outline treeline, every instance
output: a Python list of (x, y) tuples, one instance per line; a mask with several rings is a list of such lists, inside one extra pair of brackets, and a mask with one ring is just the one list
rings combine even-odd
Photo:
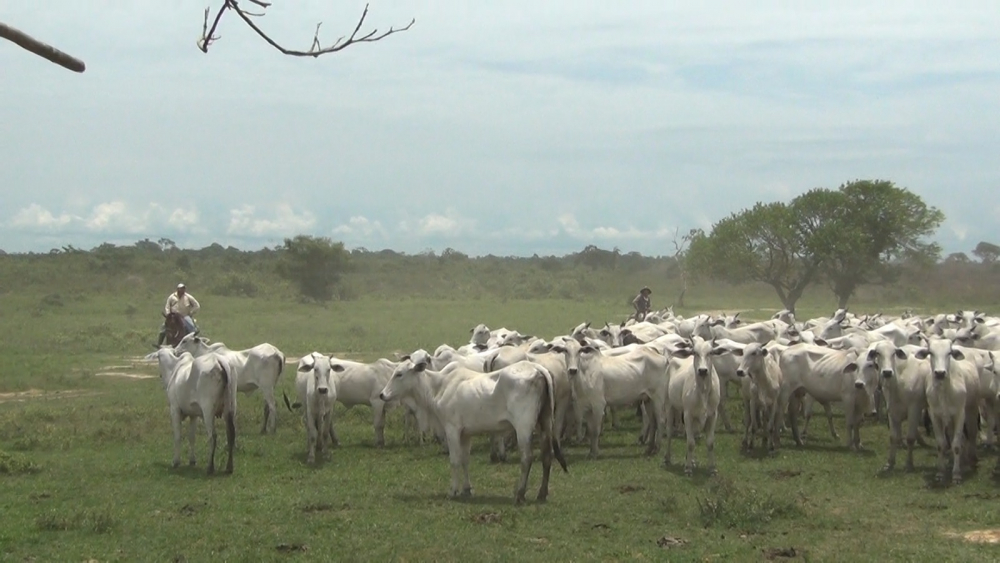
[[(160, 302), (179, 280), (186, 283), (193, 294), (246, 298), (324, 301), (431, 299), (483, 300), (548, 299), (598, 300), (620, 304), (624, 312), (638, 288), (648, 284), (654, 291), (654, 307), (672, 304), (685, 294), (690, 308), (732, 308), (738, 303), (771, 303), (775, 309), (782, 305), (769, 284), (752, 281), (720, 281), (692, 272), (685, 253), (651, 256), (588, 245), (580, 251), (562, 256), (492, 256), (472, 257), (454, 249), (407, 254), (390, 250), (346, 249), (335, 241), (302, 235), (285, 241), (280, 247), (249, 251), (215, 244), (199, 249), (181, 249), (168, 239), (138, 241), (132, 245), (103, 244), (88, 251), (68, 246), (45, 253), (0, 254), (0, 295), (12, 292), (72, 299), (73, 294), (110, 293), (131, 300)], [(935, 262), (898, 260), (893, 278), (859, 286), (851, 302), (874, 307), (945, 307), (957, 303), (984, 308), (1000, 303), (1000, 265), (991, 243), (982, 243), (972, 252), (980, 261), (955, 253)], [(827, 308), (837, 305), (830, 288), (818, 282), (805, 291), (813, 305)], [(332, 263), (313, 263), (314, 268), (305, 267), (326, 252), (337, 255)]]

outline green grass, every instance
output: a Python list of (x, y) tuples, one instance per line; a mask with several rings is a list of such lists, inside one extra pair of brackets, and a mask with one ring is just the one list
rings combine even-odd
[[(720, 431), (717, 442), (719, 477), (708, 477), (700, 467), (690, 479), (682, 472), (683, 440), (674, 439), (675, 467), (662, 468), (661, 457), (646, 458), (635, 441), (640, 425), (631, 412), (622, 416), (623, 429), (606, 428), (599, 460), (588, 460), (585, 445), (567, 445), (570, 473), (553, 472), (548, 504), (512, 505), (518, 463), (489, 464), (485, 439), (476, 440), (471, 471), (475, 497), (467, 501), (447, 500), (448, 464), (436, 445), (403, 444), (400, 413), (392, 413), (386, 430), (387, 448), (375, 450), (368, 408), (338, 409), (336, 422), (343, 445), (316, 468), (305, 465), (305, 435), (298, 417), (281, 409), (277, 435), (260, 435), (262, 399), (239, 395), (236, 468), (234, 476), (204, 476), (206, 442), (202, 427), (197, 430), (197, 467), (171, 470), (172, 442), (165, 396), (158, 380), (100, 376), (107, 371), (155, 373), (154, 365), (131, 366), (127, 358), (145, 354), (155, 334), (155, 320), (127, 315), (122, 301), (99, 295), (36, 311), (40, 296), (5, 294), (0, 341), (0, 560), (75, 561), (333, 560), (366, 561), (761, 560), (767, 550), (793, 548), (801, 561), (996, 561), (999, 549), (945, 536), (947, 532), (1000, 527), (1000, 490), (990, 476), (995, 454), (984, 454), (979, 470), (958, 487), (928, 487), (936, 456), (929, 449), (917, 451), (918, 472), (877, 476), (888, 448), (885, 426), (863, 427), (864, 453), (851, 453), (827, 435), (822, 420), (815, 421), (806, 447), (785, 446), (775, 457), (741, 456), (738, 435)], [(612, 301), (358, 301), (315, 306), (279, 301), (212, 298), (201, 323), (207, 335), (237, 348), (268, 341), (294, 357), (315, 349), (367, 360), (446, 342), (461, 344), (477, 321), (547, 336), (565, 332), (580, 321), (620, 319), (623, 307)], [(694, 301), (711, 309), (755, 309), (759, 301), (734, 299), (731, 308)], [(536, 463), (529, 488), (529, 500), (537, 490), (541, 470)], [(280, 389), (292, 393), (292, 370), (283, 375)], [(730, 417), (741, 421), (738, 404), (730, 402)], [(155, 310), (139, 299), (132, 300), (140, 310)], [(697, 459), (704, 463), (704, 445), (698, 444)], [(34, 395), (9, 395), (34, 389)], [(835, 419), (843, 435), (843, 417)]]

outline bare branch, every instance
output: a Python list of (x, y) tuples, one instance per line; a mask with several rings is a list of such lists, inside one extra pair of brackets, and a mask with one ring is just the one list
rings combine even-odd
[[(415, 18), (404, 27), (396, 28), (391, 26), (387, 32), (379, 33), (377, 28), (358, 36), (368, 14), (369, 7), (367, 3), (356, 26), (350, 36), (345, 41), (343, 35), (333, 43), (323, 48), (318, 36), (322, 22), (317, 24), (312, 43), (307, 51), (289, 49), (279, 44), (249, 18), (264, 15), (263, 13), (255, 13), (249, 12), (240, 7), (237, 0), (223, 0), (223, 4), (220, 8), (211, 27), (208, 26), (209, 9), (206, 8), (202, 37), (198, 43), (200, 49), (207, 54), (208, 46), (218, 38), (214, 33), (224, 12), (229, 9), (236, 13), (244, 22), (248, 26), (267, 43), (285, 55), (305, 57), (318, 57), (325, 54), (337, 52), (355, 43), (370, 42), (376, 42), (393, 34), (409, 30), (415, 22)], [(261, 0), (247, 0), (262, 8), (267, 8), (272, 4)]]
[(79, 73), (83, 73), (86, 67), (84, 62), (62, 51), (40, 41), (15, 28), (0, 22), (0, 38), (6, 39), (16, 44), (24, 49), (72, 71)]

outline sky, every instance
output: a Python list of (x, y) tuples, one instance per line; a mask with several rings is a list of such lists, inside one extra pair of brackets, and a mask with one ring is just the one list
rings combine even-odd
[[(0, 40), (0, 250), (24, 252), (168, 238), (183, 248), (200, 248), (216, 242), (248, 250), (279, 245), (296, 234), (332, 237), (350, 248), (390, 249), (410, 253), (451, 248), (473, 255), (563, 255), (590, 244), (653, 255), (672, 254), (675, 233), (704, 227), (759, 201), (788, 201), (804, 191), (860, 179), (887, 179), (917, 194), (947, 215), (935, 238), (947, 252), (969, 251), (981, 240), (1000, 241), (1000, 12), (993, 1), (830, 1), (582, 2), (575, 0), (481, 2), (372, 0), (363, 30), (416, 23), (408, 31), (314, 59), (282, 56), (230, 13), (221, 22), (217, 40), (206, 55), (196, 48), (205, 7), (217, 8), (222, 0), (175, 0), (166, 4), (141, 0), (2, 2), (1, 20), (86, 61), (87, 71), (78, 75)], [(277, 0), (257, 22), (282, 44), (307, 49), (318, 21), (323, 41), (350, 34), (365, 5), (355, 0)]]

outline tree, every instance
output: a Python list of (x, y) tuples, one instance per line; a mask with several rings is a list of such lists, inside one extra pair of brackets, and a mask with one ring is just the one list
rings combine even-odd
[(792, 204), (808, 218), (799, 220), (802, 243), (821, 265), (822, 274), (839, 301), (837, 306), (844, 309), (859, 284), (891, 282), (896, 274), (892, 264), (902, 261), (910, 263), (936, 263), (941, 251), (940, 245), (923, 239), (933, 234), (944, 219), (943, 212), (933, 207), (928, 207), (920, 196), (885, 180), (859, 180), (842, 185), (837, 191), (815, 189), (796, 198)]
[(752, 280), (766, 283), (774, 288), (784, 307), (793, 311), (796, 303), (806, 288), (815, 281), (819, 266), (818, 261), (802, 243), (796, 223), (796, 209), (779, 202), (766, 204), (758, 202), (753, 208), (732, 214), (714, 225), (709, 235), (694, 233), (687, 255), (688, 265), (693, 271), (737, 284)]
[(969, 257), (963, 252), (956, 252), (952, 253), (945, 257), (944, 262), (946, 264), (966, 264), (970, 263)]
[(996, 262), (1000, 256), (1000, 246), (988, 242), (980, 241), (972, 252), (973, 255), (980, 259), (982, 263), (987, 264)]
[(271, 6), (271, 2), (259, 0), (246, 0), (262, 10), (258, 12), (250, 12), (239, 6), (238, 0), (223, 0), (210, 25), (211, 7), (206, 7), (204, 15), (202, 35), (198, 42), (198, 48), (207, 54), (210, 45), (220, 38), (215, 34), (223, 16), (227, 11), (232, 11), (248, 26), (267, 43), (285, 55), (316, 58), (322, 55), (340, 51), (351, 45), (366, 42), (375, 42), (396, 33), (408, 30), (415, 22), (414, 18), (404, 27), (398, 28), (390, 27), (389, 30), (380, 34), (377, 28), (358, 37), (358, 35), (368, 13), (367, 3), (358, 22), (352, 33), (346, 40), (343, 35), (333, 43), (324, 47), (319, 40), (319, 33), (322, 22), (317, 24), (311, 46), (305, 51), (289, 49), (279, 44), (260, 28), (252, 19), (264, 15), (263, 10)]
[(315, 237), (304, 235), (299, 235), (291, 239), (284, 239), (284, 244), (280, 251), (282, 256), (278, 266), (278, 274), (297, 285), (300, 292), (303, 296), (320, 301), (329, 301), (333, 295), (333, 288), (339, 280), (341, 274), (347, 267), (349, 255), (342, 242), (335, 242), (327, 237)]
[(702, 229), (694, 228), (689, 230), (688, 234), (678, 237), (680, 228), (675, 228), (675, 232), (672, 240), (675, 250), (672, 257), (679, 270), (681, 284), (681, 288), (678, 296), (675, 301), (674, 305), (678, 307), (684, 307), (684, 299), (688, 286), (688, 279), (686, 262), (687, 260), (687, 251), (690, 244), (694, 238), (704, 235)]

